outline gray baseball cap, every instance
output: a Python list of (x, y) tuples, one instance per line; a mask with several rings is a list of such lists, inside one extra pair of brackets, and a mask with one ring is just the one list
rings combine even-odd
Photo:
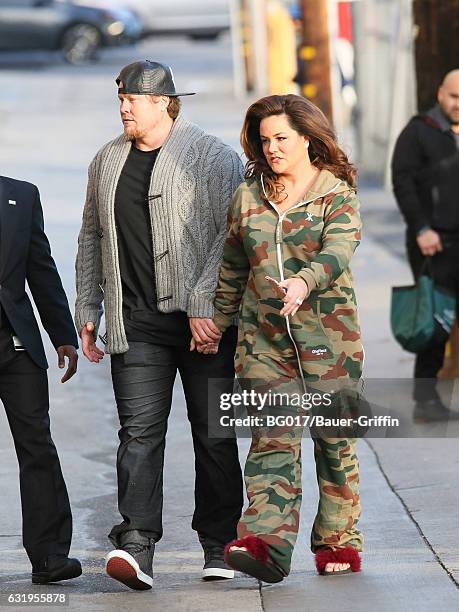
[(176, 92), (175, 84), (172, 69), (167, 65), (148, 60), (134, 62), (128, 65), (123, 68), (116, 80), (118, 87), (118, 93), (125, 94), (137, 94), (175, 96), (195, 95), (191, 93)]

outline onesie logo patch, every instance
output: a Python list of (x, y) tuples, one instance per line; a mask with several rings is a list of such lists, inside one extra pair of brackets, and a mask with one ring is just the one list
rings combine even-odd
[(328, 350), (325, 348), (315, 348), (317, 349), (312, 349), (311, 352), (314, 355), (318, 355), (320, 356), (324, 355), (328, 355)]

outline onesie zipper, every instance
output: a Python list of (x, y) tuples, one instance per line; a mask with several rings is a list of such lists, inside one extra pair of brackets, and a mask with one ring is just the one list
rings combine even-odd
[[(331, 189), (324, 194), (320, 194), (311, 199), (302, 201), (288, 209), (282, 213), (279, 213), (275, 204), (267, 198), (267, 196), (263, 180), (263, 174), (261, 174), (261, 182), (263, 191), (267, 200), (278, 215), (278, 219), (275, 232), (276, 253), (278, 268), (281, 281), (285, 281), (283, 266), (282, 245), (283, 241), (282, 224), (285, 215), (292, 210), (326, 196), (333, 192), (341, 184), (341, 180)], [(285, 316), (287, 332), (293, 344), (296, 355), (303, 388), (305, 395), (307, 392), (307, 388), (302, 369), (301, 361), (298, 347), (293, 337), (290, 326), (289, 315)]]

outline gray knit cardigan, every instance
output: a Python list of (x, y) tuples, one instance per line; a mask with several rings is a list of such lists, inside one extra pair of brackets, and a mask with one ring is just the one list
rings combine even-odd
[[(240, 158), (232, 148), (179, 115), (157, 158), (152, 174), (149, 192), (149, 200), (158, 309), (162, 312), (184, 311), (191, 317), (212, 317), (214, 298), (227, 227), (227, 212), (232, 195), (242, 180), (243, 168)], [(76, 262), (76, 280), (77, 292), (75, 319), (78, 332), (89, 320), (99, 325), (104, 301), (106, 325), (106, 353), (125, 353), (129, 348), (124, 329), (122, 307), (123, 302), (114, 211), (115, 192), (121, 172), (131, 148), (131, 143), (122, 135), (104, 146), (97, 154), (89, 166), (87, 192)]]

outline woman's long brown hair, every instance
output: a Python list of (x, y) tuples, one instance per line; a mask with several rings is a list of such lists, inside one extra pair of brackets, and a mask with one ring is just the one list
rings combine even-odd
[(248, 161), (246, 165), (245, 178), (253, 177), (260, 179), (262, 172), (266, 196), (261, 192), (262, 197), (279, 202), (283, 199), (282, 194), (284, 189), (277, 176), (270, 167), (263, 152), (259, 131), (262, 119), (274, 115), (280, 115), (285, 114), (291, 127), (300, 134), (307, 137), (310, 142), (308, 151), (312, 164), (321, 170), (325, 169), (331, 172), (337, 177), (348, 182), (350, 186), (356, 187), (356, 169), (349, 161), (346, 155), (338, 146), (335, 134), (327, 119), (320, 109), (307, 99), (290, 93), (289, 95), (273, 95), (262, 98), (251, 105), (247, 111), (241, 134), (241, 144)]

